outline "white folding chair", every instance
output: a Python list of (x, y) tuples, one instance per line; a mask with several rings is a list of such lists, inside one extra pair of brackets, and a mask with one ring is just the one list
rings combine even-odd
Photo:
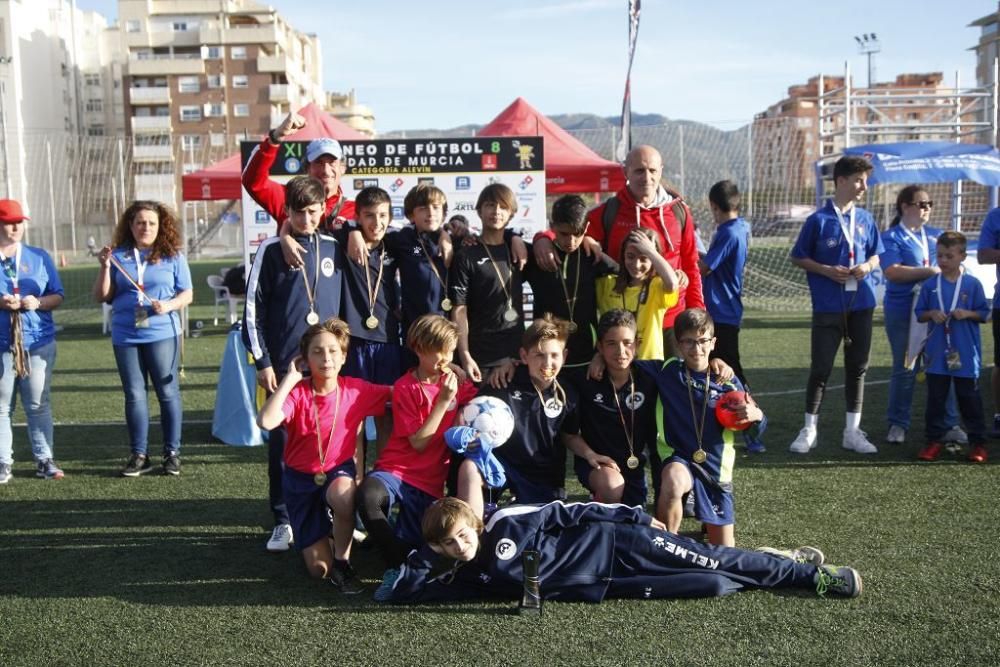
[(228, 288), (223, 283), (223, 277), (218, 275), (207, 275), (207, 282), (213, 293), (214, 302), (213, 319), (214, 326), (218, 324), (218, 305), (225, 303), (228, 309), (228, 318), (230, 325), (238, 320), (237, 309), (243, 300), (241, 297), (231, 295)]

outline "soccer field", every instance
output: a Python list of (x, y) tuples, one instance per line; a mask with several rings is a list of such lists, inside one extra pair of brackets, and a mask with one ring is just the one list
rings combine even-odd
[[(993, 461), (978, 467), (955, 458), (928, 465), (915, 462), (923, 421), (923, 387), (918, 386), (911, 440), (902, 446), (882, 445), (889, 352), (878, 321), (862, 425), (882, 451), (870, 459), (840, 450), (844, 391), (831, 389), (824, 404), (818, 450), (801, 458), (786, 452), (800, 426), (809, 350), (808, 318), (749, 314), (742, 343), (748, 375), (770, 420), (766, 454), (749, 458), (739, 453), (735, 474), (738, 542), (743, 547), (817, 545), (833, 563), (854, 565), (864, 575), (865, 593), (856, 600), (820, 599), (808, 594), (752, 592), (720, 599), (683, 601), (612, 601), (599, 605), (547, 603), (541, 618), (518, 617), (510, 604), (473, 603), (407, 608), (376, 605), (369, 595), (342, 598), (330, 586), (307, 579), (297, 554), (268, 555), (263, 546), (269, 531), (264, 448), (227, 447), (211, 440), (210, 424), (225, 327), (211, 327), (210, 309), (201, 302), (192, 318), (206, 320), (204, 334), (186, 343), (185, 420), (182, 475), (175, 479), (154, 474), (131, 480), (116, 476), (127, 455), (122, 398), (109, 341), (96, 325), (74, 326), (61, 333), (52, 400), (57, 421), (55, 453), (67, 476), (57, 483), (34, 479), (24, 427), (15, 428), (15, 478), (0, 491), (0, 665), (199, 665), (218, 664), (513, 665), (708, 664), (731, 665), (996, 665), (1000, 660), (1000, 578), (996, 567), (1000, 448), (990, 445)], [(372, 552), (356, 549), (354, 562), (373, 590), (382, 570)], [(573, 499), (584, 498), (575, 480), (569, 487)], [(158, 427), (152, 428), (152, 452), (158, 452)], [(839, 365), (830, 381), (842, 383)]]

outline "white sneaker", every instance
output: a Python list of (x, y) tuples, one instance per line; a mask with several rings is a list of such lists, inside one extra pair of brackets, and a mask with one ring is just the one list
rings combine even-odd
[(789, 448), (790, 452), (803, 454), (808, 452), (817, 446), (817, 432), (815, 428), (805, 427), (800, 430), (798, 435)]
[(291, 544), (294, 542), (293, 533), (290, 525), (286, 524), (277, 524), (273, 530), (271, 536), (266, 545), (267, 552), (284, 552), (289, 550)]
[(886, 437), (886, 442), (893, 444), (902, 444), (906, 438), (906, 430), (899, 426), (894, 424), (890, 428)]
[(870, 442), (867, 438), (867, 434), (859, 429), (845, 429), (843, 433), (842, 447), (847, 450), (854, 451), (861, 454), (878, 454), (877, 447)]
[(968, 445), (968, 435), (958, 426), (954, 426), (948, 430), (946, 434), (942, 437), (942, 442), (947, 443), (954, 443), (962, 445)]

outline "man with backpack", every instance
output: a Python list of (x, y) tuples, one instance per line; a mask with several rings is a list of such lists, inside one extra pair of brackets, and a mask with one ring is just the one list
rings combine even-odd
[[(678, 193), (666, 189), (661, 183), (663, 163), (659, 150), (644, 144), (633, 149), (626, 158), (624, 165), (626, 187), (591, 211), (587, 217), (589, 223), (587, 235), (594, 239), (611, 258), (619, 257), (622, 242), (632, 230), (641, 227), (650, 229), (659, 236), (664, 256), (674, 269), (679, 272), (681, 294), (677, 304), (668, 310), (663, 321), (665, 349), (668, 357), (676, 355), (676, 346), (671, 333), (675, 317), (689, 307), (705, 307), (699, 268), (695, 226), (690, 211)], [(536, 238), (533, 247), (535, 258), (540, 267), (555, 269), (556, 263), (551, 241), (545, 234)]]

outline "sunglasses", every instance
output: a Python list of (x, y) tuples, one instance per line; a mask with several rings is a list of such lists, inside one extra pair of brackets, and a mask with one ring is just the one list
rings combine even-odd
[(935, 203), (931, 200), (924, 201), (912, 202), (911, 205), (919, 208), (922, 210), (929, 210), (933, 208), (934, 204)]

